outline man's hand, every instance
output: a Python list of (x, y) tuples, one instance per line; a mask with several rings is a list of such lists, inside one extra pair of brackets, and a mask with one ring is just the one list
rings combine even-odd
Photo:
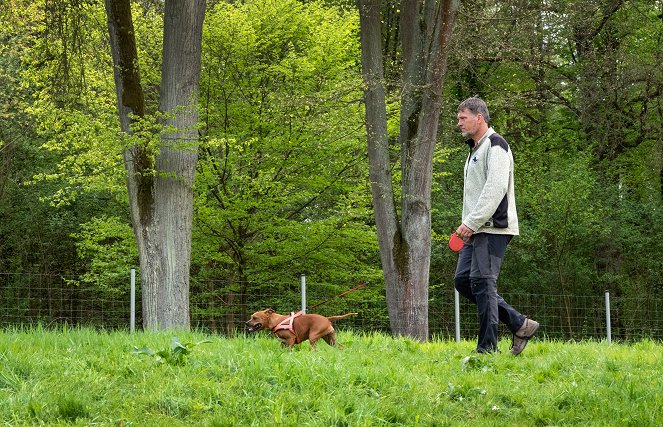
[(456, 229), (456, 234), (460, 237), (464, 239), (470, 238), (473, 234), (475, 232), (464, 224), (462, 224)]

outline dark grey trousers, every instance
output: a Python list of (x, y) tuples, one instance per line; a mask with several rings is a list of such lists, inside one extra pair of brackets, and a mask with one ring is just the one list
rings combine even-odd
[(498, 321), (505, 323), (511, 332), (515, 333), (524, 323), (525, 317), (506, 302), (497, 292), (497, 281), (506, 247), (513, 236), (484, 233), (478, 233), (473, 236), (460, 252), (455, 275), (455, 287), (459, 293), (477, 305), (479, 328), (477, 352), (481, 353), (497, 351), (498, 331)]

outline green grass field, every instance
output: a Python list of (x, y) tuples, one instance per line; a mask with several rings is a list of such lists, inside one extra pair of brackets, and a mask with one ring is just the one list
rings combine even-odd
[(192, 332), (177, 335), (182, 345), (177, 352), (172, 350), (173, 333), (105, 333), (87, 329), (49, 331), (36, 329), (0, 331), (0, 421), (3, 425), (206, 426), (385, 426), (390, 425), (457, 426), (545, 426), (550, 425), (663, 426), (663, 344), (649, 341), (628, 345), (591, 342), (568, 343), (533, 340), (519, 358), (508, 353), (509, 340), (500, 341), (502, 353), (489, 356), (471, 355), (474, 342), (418, 342), (379, 335), (359, 335), (342, 331), (338, 338), (346, 347), (340, 351), (321, 342), (314, 353), (306, 342), (293, 351), (283, 350), (278, 342), (265, 333), (255, 337), (228, 339)]

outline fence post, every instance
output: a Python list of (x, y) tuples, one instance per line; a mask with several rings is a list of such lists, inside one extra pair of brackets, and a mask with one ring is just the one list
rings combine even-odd
[(136, 270), (131, 268), (130, 278), (131, 276), (130, 285), (130, 333), (134, 333), (135, 329), (135, 276)]
[(611, 344), (611, 326), (610, 305), (610, 299), (609, 292), (607, 289), (605, 292), (605, 296), (606, 318), (607, 341), (608, 344)]
[(460, 308), (459, 293), (458, 291), (454, 289), (454, 293), (455, 323), (455, 330), (456, 342), (460, 344)]
[(301, 274), (300, 278), (301, 288), (301, 310), (305, 312), (306, 310), (306, 278), (305, 274)]

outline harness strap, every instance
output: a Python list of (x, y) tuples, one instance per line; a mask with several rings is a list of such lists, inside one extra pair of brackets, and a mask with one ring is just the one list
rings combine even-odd
[(300, 342), (299, 338), (293, 327), (294, 319), (306, 313), (303, 309), (298, 312), (297, 313), (291, 312), (290, 316), (285, 319), (273, 328), (272, 329), (272, 333), (275, 334), (279, 331), (283, 330), (287, 330), (295, 336), (296, 344)]

